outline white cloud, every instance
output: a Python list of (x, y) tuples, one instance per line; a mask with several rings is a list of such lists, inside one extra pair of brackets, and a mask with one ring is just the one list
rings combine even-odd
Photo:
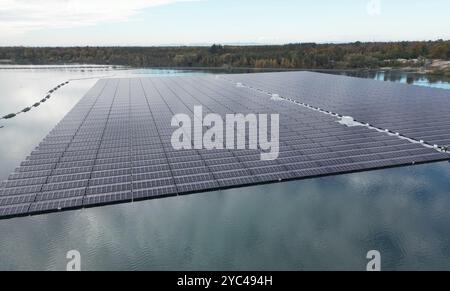
[(33, 30), (59, 28), (68, 28), (82, 26), (88, 26), (106, 22), (124, 21), (137, 14), (142, 10), (146, 8), (171, 4), (178, 2), (199, 1), (197, 0), (0, 0), (0, 33), (5, 34), (16, 34)]

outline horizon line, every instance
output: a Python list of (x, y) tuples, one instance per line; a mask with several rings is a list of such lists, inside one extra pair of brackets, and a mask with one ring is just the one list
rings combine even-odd
[(209, 47), (213, 45), (232, 46), (277, 46), (300, 45), (310, 44), (325, 45), (342, 45), (360, 43), (366, 44), (387, 43), (403, 43), (407, 42), (411, 43), (416, 42), (446, 42), (450, 41), (450, 39), (435, 39), (433, 40), (400, 40), (370, 41), (362, 41), (358, 40), (352, 41), (347, 41), (339, 42), (341, 41), (319, 42), (297, 42), (275, 43), (260, 43), (256, 42), (246, 43), (241, 42), (233, 43), (222, 43), (218, 42), (208, 43), (175, 44), (160, 44), (138, 45), (116, 45), (113, 44), (109, 45), (41, 45), (0, 45), (0, 48), (16, 48), (20, 47), (27, 48), (71, 48), (94, 47), (104, 48), (109, 47), (120, 47), (127, 48), (134, 47), (145, 48), (152, 47), (156, 48), (161, 47)]

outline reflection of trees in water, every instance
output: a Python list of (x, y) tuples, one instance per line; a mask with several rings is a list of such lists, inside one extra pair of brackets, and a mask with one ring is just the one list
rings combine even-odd
[(406, 74), (401, 74), (388, 71), (389, 72), (385, 72), (384, 76), (384, 80), (387, 81), (395, 82), (399, 82), (407, 76)]
[(444, 82), (450, 83), (450, 77), (448, 76), (429, 75), (428, 74), (426, 79), (431, 83), (435, 83)]
[[(427, 74), (413, 73), (398, 71), (388, 71), (366, 70), (330, 70), (318, 69), (316, 70), (300, 70), (303, 71), (310, 71), (338, 75), (355, 77), (378, 80), (382, 81), (399, 82), (410, 84), (413, 84), (417, 82), (429, 82), (430, 84), (434, 84), (443, 82), (450, 83), (450, 77), (446, 76)], [(203, 68), (197, 68), (204, 72), (216, 74), (239, 73), (252, 73), (273, 72), (296, 71), (300, 71), (295, 69), (288, 69), (252, 68), (221, 67), (223, 68), (211, 68), (207, 69)], [(195, 72), (195, 70), (190, 71), (188, 69), (187, 72)]]
[(378, 80), (394, 82), (405, 82), (408, 84), (413, 84), (419, 82), (427, 82), (431, 84), (441, 83), (443, 82), (450, 83), (450, 77), (438, 75), (427, 74), (411, 73), (395, 71), (337, 71), (333, 72), (327, 72), (334, 74), (348, 76)]

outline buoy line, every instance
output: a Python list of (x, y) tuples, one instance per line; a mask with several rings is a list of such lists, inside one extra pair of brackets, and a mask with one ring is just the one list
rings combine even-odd
[(1, 117), (0, 116), (0, 120), (4, 120), (11, 119), (23, 113), (26, 113), (32, 110), (33, 107), (37, 107), (44, 103), (51, 98), (51, 95), (62, 87), (68, 84), (69, 84), (70, 81), (66, 81), (49, 90), (47, 94), (44, 98), (30, 106), (23, 109), (22, 110), (15, 113), (10, 113)]
[[(36, 108), (47, 101), (51, 98), (53, 93), (54, 93), (61, 88), (66, 85), (73, 81), (77, 81), (93, 79), (100, 79), (114, 76), (115, 74), (114, 75), (102, 76), (91, 77), (74, 79), (70, 79), (64, 82), (59, 84), (53, 88), (49, 90), (48, 91), (45, 97), (39, 101), (19, 111), (14, 113), (10, 113), (3, 116), (0, 116), (0, 121), (2, 120), (6, 120), (14, 118), (21, 114), (26, 113), (30, 111), (34, 108)], [(4, 125), (0, 125), (0, 129), (1, 129), (5, 127)]]

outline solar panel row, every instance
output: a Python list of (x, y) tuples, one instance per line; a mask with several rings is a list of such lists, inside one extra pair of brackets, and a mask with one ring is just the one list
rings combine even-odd
[[(347, 127), (337, 123), (335, 117), (323, 114), (286, 102), (275, 101), (263, 93), (246, 88), (234, 86), (227, 81), (209, 76), (199, 77), (187, 77), (112, 79), (100, 80), (49, 134), (2, 185), (0, 192), (0, 217), (11, 217), (179, 195), (219, 189), (373, 169), (449, 159), (448, 155), (363, 127)], [(204, 116), (194, 116), (194, 106), (203, 106), (203, 114), (214, 113), (224, 116), (231, 113), (254, 114), (280, 114), (280, 133), (279, 158), (272, 161), (261, 161), (262, 149), (224, 150), (175, 150), (170, 142), (174, 129), (171, 125), (172, 118), (175, 114), (184, 113), (200, 121)]]
[(429, 143), (444, 146), (450, 145), (450, 91), (442, 89), (435, 89), (387, 82), (308, 72), (286, 72), (282, 73), (245, 74), (233, 75), (227, 75), (222, 77), (250, 86), (258, 88), (317, 107), (324, 108), (332, 112), (338, 113), (344, 116), (351, 116), (362, 122), (371, 124), (379, 128), (386, 129), (403, 134), (417, 140), (423, 140)]

